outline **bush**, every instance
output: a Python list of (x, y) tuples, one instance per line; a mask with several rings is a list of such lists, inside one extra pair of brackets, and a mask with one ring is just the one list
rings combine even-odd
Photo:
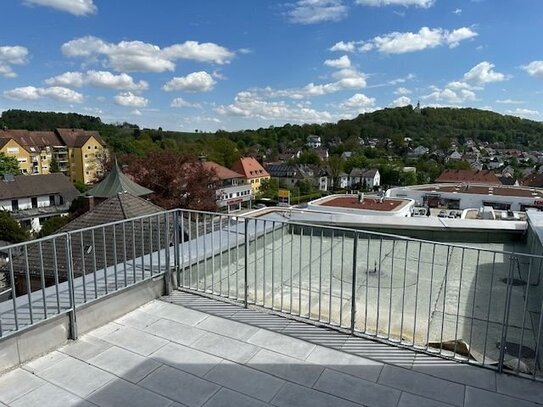
[(48, 219), (44, 222), (40, 231), (37, 236), (39, 238), (47, 236), (53, 234), (58, 230), (68, 223), (71, 219), (67, 216), (56, 216)]

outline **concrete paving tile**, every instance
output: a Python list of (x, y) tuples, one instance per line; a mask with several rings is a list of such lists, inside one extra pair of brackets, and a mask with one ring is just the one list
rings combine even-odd
[(450, 381), (494, 391), (496, 388), (496, 372), (475, 366), (472, 366), (428, 355), (417, 355), (413, 364), (412, 369), (422, 373), (442, 378)]
[(541, 404), (536, 404), (531, 402), (484, 390), (467, 386), (465, 396), (465, 407), (532, 407), (541, 406)]
[(20, 368), (19, 368), (0, 376), (0, 401), (7, 404), (33, 390), (45, 384), (46, 382), (40, 378)]
[(121, 325), (127, 326), (141, 330), (157, 321), (160, 317), (156, 315), (144, 312), (139, 309), (137, 309), (116, 320), (115, 322)]
[(504, 374), (497, 375), (497, 389), (498, 393), (502, 393), (507, 395), (521, 399), (529, 400), (534, 402), (543, 403), (543, 383)]
[(349, 337), (342, 347), (343, 351), (385, 363), (403, 367), (411, 368), (416, 355), (416, 352), (406, 349), (398, 348), (366, 339), (357, 337)]
[(349, 407), (360, 406), (360, 404), (356, 404), (346, 400), (338, 398), (334, 396), (288, 382), (279, 392), (272, 401), (273, 405), (281, 407), (285, 406), (286, 407), (294, 406), (301, 407), (328, 407), (332, 406), (337, 407)]
[(58, 351), (78, 359), (85, 361), (101, 353), (113, 345), (110, 343), (90, 335), (86, 335), (75, 341), (71, 341), (66, 345), (60, 348)]
[(88, 335), (91, 335), (102, 339), (105, 336), (121, 328), (123, 326), (121, 325), (120, 325), (115, 322), (111, 322), (109, 323), (104, 325), (96, 329), (95, 329), (88, 333)]
[(383, 367), (382, 363), (365, 358), (339, 351), (319, 346), (317, 346), (311, 353), (306, 360), (313, 363), (332, 369), (336, 370), (367, 380), (376, 382), (380, 374)]
[(224, 359), (178, 344), (170, 343), (169, 344), (161, 348), (149, 356), (160, 363), (166, 364), (177, 369), (180, 369), (192, 374), (199, 376), (203, 376)]
[(46, 380), (83, 398), (115, 378), (116, 377), (108, 373), (86, 363), (71, 357), (69, 357), (59, 362), (50, 368), (42, 371), (39, 376)]
[(198, 324), (197, 327), (202, 329), (234, 338), (242, 341), (247, 339), (258, 331), (259, 328), (233, 321), (229, 319), (214, 316), (210, 316)]
[(271, 400), (284, 383), (284, 381), (268, 374), (228, 361), (224, 361), (216, 366), (209, 372), (205, 376), (206, 379), (239, 392), (266, 402)]
[(143, 356), (147, 356), (168, 343), (168, 341), (145, 332), (129, 327), (123, 327), (103, 337), (103, 339), (113, 344), (142, 355)]
[(261, 329), (246, 341), (258, 346), (302, 360), (305, 360), (313, 350), (316, 345), (297, 339), (273, 332)]
[(219, 335), (212, 333), (206, 333), (204, 336), (191, 345), (191, 347), (200, 350), (213, 354), (222, 358), (241, 363), (247, 362), (259, 349), (255, 346)]
[(240, 407), (264, 407), (269, 405), (261, 402), (245, 395), (236, 392), (228, 389), (222, 388), (205, 404), (205, 407), (229, 407), (233, 406)]
[(439, 402), (431, 399), (425, 398), (404, 392), (401, 396), (400, 400), (397, 407), (449, 407), (452, 405)]
[(142, 407), (146, 407), (150, 406), (157, 407), (165, 407), (171, 404), (171, 400), (126, 381), (118, 379), (103, 387), (89, 396), (87, 400), (102, 407), (115, 407), (119, 406)]
[(462, 406), (464, 401), (464, 386), (460, 384), (437, 378), (410, 370), (388, 365), (386, 365), (383, 370), (379, 378), (378, 383), (439, 401), (459, 406)]
[(162, 364), (152, 359), (144, 357), (119, 347), (113, 346), (100, 354), (89, 360), (88, 363), (99, 368), (131, 382), (136, 383), (146, 376)]
[(323, 367), (293, 358), (267, 350), (263, 349), (256, 354), (246, 365), (255, 369), (260, 370), (293, 382), (307, 386), (312, 386), (318, 378), (324, 369)]
[(188, 406), (201, 406), (214, 394), (220, 389), (220, 386), (198, 378), (185, 372), (166, 366), (162, 366), (140, 382), (141, 386)]
[(267, 329), (278, 332), (282, 330), (288, 326), (292, 322), (283, 317), (253, 310), (249, 309), (241, 309), (230, 318), (239, 322), (262, 328)]
[(163, 318), (168, 319), (182, 323), (186, 325), (194, 326), (208, 317), (208, 314), (190, 309), (185, 308), (178, 305), (173, 304), (157, 300), (155, 300), (143, 306), (138, 310)]
[(64, 359), (69, 356), (58, 351), (54, 351), (50, 353), (29, 362), (22, 366), (22, 369), (26, 370), (32, 373), (36, 374), (45, 369), (50, 367)]
[(185, 345), (190, 345), (205, 334), (206, 331), (190, 326), (166, 319), (158, 319), (158, 320), (145, 328), (145, 331), (168, 340)]
[(397, 390), (368, 381), (353, 377), (349, 375), (328, 369), (326, 368), (313, 387), (318, 390), (370, 407), (378, 407), (395, 406), (398, 402), (400, 398), (401, 392)]
[(52, 384), (47, 383), (11, 403), (10, 406), (15, 407), (33, 407), (37, 406), (50, 407), (66, 407), (70, 406), (79, 407), (91, 407), (92, 405), (83, 399)]

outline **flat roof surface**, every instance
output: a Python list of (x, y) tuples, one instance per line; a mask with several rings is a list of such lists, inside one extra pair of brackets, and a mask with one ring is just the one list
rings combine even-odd
[(337, 207), (366, 210), (381, 211), (386, 212), (395, 210), (402, 206), (406, 201), (401, 199), (397, 199), (385, 198), (381, 204), (379, 198), (365, 197), (362, 203), (359, 202), (358, 197), (354, 196), (346, 196), (344, 197), (332, 197), (331, 199), (320, 202), (316, 202), (315, 204), (320, 206)]
[(140, 406), (294, 406), (370, 406), (447, 405), (473, 407), (482, 405), (535, 407), (542, 400), (543, 384), (437, 358), (269, 314), (181, 292), (175, 291), (170, 297), (153, 301), (57, 350), (0, 376), (0, 402), (10, 406), (30, 405), (51, 406), (115, 405)]
[(514, 187), (504, 187), (473, 185), (452, 185), (448, 186), (440, 185), (434, 185), (430, 186), (418, 188), (418, 190), (436, 192), (446, 192), (450, 193), (454, 192), (468, 194), (470, 194), (504, 196), (519, 197), (539, 198), (543, 197), (543, 192), (532, 188)]

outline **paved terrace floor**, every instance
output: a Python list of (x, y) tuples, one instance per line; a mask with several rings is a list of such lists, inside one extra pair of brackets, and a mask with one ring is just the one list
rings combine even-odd
[(312, 325), (186, 293), (175, 291), (171, 296), (153, 301), (113, 322), (91, 332), (53, 352), (0, 376), (0, 405), (17, 406), (264, 406), (446, 406), (534, 406), (543, 404), (543, 384), (471, 366), (462, 365), (355, 337)]

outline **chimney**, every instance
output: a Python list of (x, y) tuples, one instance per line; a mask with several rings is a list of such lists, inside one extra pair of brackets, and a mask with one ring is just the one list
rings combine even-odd
[(92, 209), (95, 207), (95, 203), (94, 196), (87, 196), (86, 195), (85, 200), (87, 211), (93, 210)]

